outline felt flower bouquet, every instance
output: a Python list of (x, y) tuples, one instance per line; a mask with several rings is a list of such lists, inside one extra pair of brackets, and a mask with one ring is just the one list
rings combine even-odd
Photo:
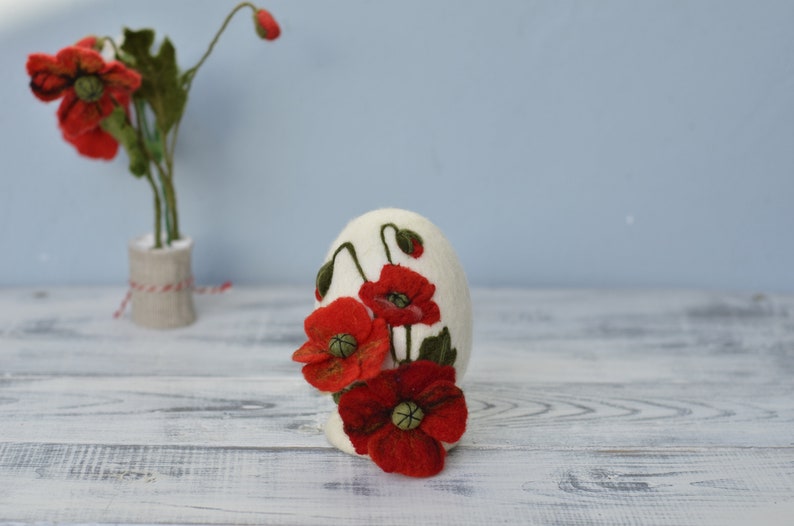
[(419, 477), (433, 476), (443, 469), (447, 447), (459, 441), (465, 431), (468, 413), (463, 391), (455, 384), (457, 350), (452, 346), (449, 328), (445, 325), (437, 334), (425, 337), (418, 346), (412, 339), (412, 327), (442, 325), (439, 306), (434, 299), (437, 287), (421, 274), (403, 265), (394, 263), (385, 234), (393, 229), (396, 246), (409, 258), (421, 258), (425, 250), (422, 237), (416, 232), (388, 223), (380, 226), (380, 237), (386, 260), (376, 281), (370, 280), (363, 270), (353, 243), (342, 243), (317, 273), (315, 296), (319, 303), (327, 295), (337, 269), (337, 256), (346, 250), (361, 281), (358, 297), (342, 296), (318, 308), (305, 319), (304, 327), (308, 340), (293, 353), (293, 360), (303, 363), (302, 373), (307, 382), (321, 391), (332, 393), (346, 434), (357, 454), (369, 456), (384, 471)]
[(152, 50), (156, 35), (151, 29), (135, 30), (125, 29), (122, 41), (118, 44), (111, 38), (90, 36), (62, 49), (55, 55), (36, 53), (29, 55), (27, 65), (31, 89), (36, 97), (45, 102), (61, 99), (57, 115), (60, 130), (64, 139), (86, 157), (109, 160), (115, 157), (120, 145), (126, 152), (129, 159), (129, 171), (135, 176), (146, 180), (152, 190), (154, 198), (154, 249), (181, 239), (174, 182), (174, 154), (180, 125), (194, 78), (208, 57), (233, 16), (242, 9), (252, 9), (256, 33), (265, 40), (275, 40), (280, 34), (279, 25), (268, 11), (245, 2), (236, 6), (228, 15), (198, 62), (187, 70), (180, 70), (177, 64), (175, 47), (166, 37), (156, 52)]

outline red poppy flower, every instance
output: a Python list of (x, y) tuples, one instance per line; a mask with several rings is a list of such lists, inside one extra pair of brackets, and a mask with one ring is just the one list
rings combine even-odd
[(430, 325), (440, 321), (440, 311), (438, 305), (431, 300), (435, 290), (435, 286), (419, 273), (398, 265), (385, 265), (377, 282), (364, 282), (359, 291), (359, 296), (366, 305), (372, 309), (376, 317), (383, 317), (389, 325), (394, 326), (410, 325), (420, 323)]
[[(65, 140), (70, 143), (77, 149), (80, 154), (91, 158), (109, 160), (115, 158), (119, 148), (119, 142), (99, 125), (94, 128), (78, 135), (73, 136), (68, 134), (62, 129), (62, 133)], [(128, 96), (120, 96), (118, 102), (128, 111), (129, 100)]]
[(89, 35), (81, 39), (74, 44), (75, 46), (88, 48), (98, 50), (96, 51), (101, 51), (101, 43), (104, 42), (93, 35)]
[(357, 453), (369, 455), (384, 471), (419, 477), (435, 475), (443, 469), (446, 451), (442, 443), (454, 443), (460, 439), (465, 430), (468, 413), (463, 393), (455, 384), (455, 369), (449, 366), (442, 366), (430, 361), (422, 360), (384, 371), (364, 385), (352, 389), (341, 396), (338, 408), (345, 430)]
[(256, 31), (261, 38), (272, 41), (279, 37), (281, 30), (279, 25), (271, 13), (264, 9), (259, 9), (256, 13), (254, 17), (256, 25)]
[(59, 124), (64, 134), (73, 138), (97, 128), (103, 119), (109, 115), (117, 105), (124, 105), (134, 91), (140, 86), (141, 78), (137, 72), (116, 61), (106, 62), (98, 52), (82, 45), (65, 47), (54, 56), (38, 53), (29, 55), (27, 63), (27, 71), (31, 78), (30, 86), (35, 96), (46, 102), (63, 98), (58, 111)]
[(80, 154), (91, 158), (109, 160), (113, 159), (116, 155), (118, 151), (119, 145), (115, 138), (98, 126), (96, 128), (75, 136), (69, 136), (64, 131), (63, 135), (64, 139), (75, 147)]
[(302, 369), (305, 378), (313, 386), (323, 391), (336, 392), (341, 390), (358, 380), (365, 380), (376, 376), (380, 371), (390, 345), (388, 330), (384, 320), (371, 318), (365, 307), (352, 297), (344, 297), (336, 300), (327, 306), (318, 308), (306, 318), (304, 325), (308, 340), (305, 344), (293, 353), (293, 360), (307, 364)]

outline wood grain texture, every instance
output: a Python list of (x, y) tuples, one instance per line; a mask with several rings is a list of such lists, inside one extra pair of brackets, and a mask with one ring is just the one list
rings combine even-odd
[(275, 287), (237, 290), (222, 296), (198, 298), (199, 324), (168, 332), (146, 331), (110, 317), (123, 292), (119, 289), (0, 290), (0, 523), (255, 524), (675, 524), (794, 524), (794, 297), (689, 291), (580, 291), (474, 290), (475, 340), (469, 372), (462, 382), (470, 410), (468, 431), (438, 477), (417, 480), (382, 473), (369, 461), (344, 455), (327, 445), (321, 428), (334, 403), (310, 389), (289, 354), (303, 342), (302, 322), (313, 306), (310, 289)]
[(683, 524), (726, 523), (732, 514), (759, 512), (792, 498), (794, 473), (790, 453), (776, 449), (654, 450), (611, 450), (483, 449), (464, 447), (451, 452), (445, 472), (432, 479), (410, 479), (381, 473), (367, 461), (323, 448), (210, 448), (183, 446), (26, 444), (6, 443), (0, 446), (0, 482), (6, 490), (0, 510), (8, 520), (26, 522), (37, 520), (140, 523), (163, 522), (226, 524), (297, 524), (339, 522), (350, 524), (413, 524), (420, 520), (429, 524), (491, 524), (514, 523), (606, 524), (655, 523)]
[[(198, 444), (220, 446), (258, 447), (288, 444), (298, 447), (325, 447), (322, 425), (334, 406), (330, 398), (312, 391), (295, 370), (291, 378), (262, 377), (224, 378), (188, 377), (20, 377), (0, 381), (0, 406), (4, 440), (28, 442), (47, 435), (55, 426), (60, 443), (161, 444)], [(794, 424), (794, 386), (716, 384), (671, 386), (660, 384), (626, 386), (621, 384), (533, 384), (506, 382), (496, 385), (480, 381), (463, 382), (471, 421), (462, 443), (485, 447), (619, 447), (702, 446), (780, 447), (792, 445)]]

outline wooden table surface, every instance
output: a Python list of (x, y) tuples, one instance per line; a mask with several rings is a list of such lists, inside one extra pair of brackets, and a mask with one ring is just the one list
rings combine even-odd
[(473, 290), (475, 321), (473, 360), (462, 382), (470, 410), (467, 433), (439, 476), (421, 480), (382, 473), (372, 462), (340, 453), (327, 444), (321, 428), (334, 403), (306, 384), (290, 354), (303, 342), (302, 321), (313, 309), (312, 289), (236, 288), (224, 295), (196, 297), (200, 320), (189, 328), (163, 332), (144, 330), (110, 316), (125, 292), (118, 288), (7, 289), (0, 291), (0, 523), (312, 524), (371, 525), (406, 524), (671, 524), (794, 524), (794, 296), (683, 291)]

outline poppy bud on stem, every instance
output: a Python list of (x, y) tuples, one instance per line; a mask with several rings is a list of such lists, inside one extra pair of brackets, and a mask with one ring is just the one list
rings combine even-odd
[(257, 34), (263, 39), (271, 41), (279, 37), (281, 31), (280, 27), (270, 12), (264, 9), (260, 9), (254, 14), (255, 27)]
[[(264, 10), (258, 8), (250, 2), (243, 2), (234, 7), (226, 18), (210, 43), (207, 50), (195, 66), (186, 71), (184, 76), (187, 80), (188, 87), (197, 72), (212, 52), (219, 39), (236, 13), (242, 9), (249, 8), (254, 12), (254, 17), (256, 21), (256, 30), (259, 35), (268, 40), (273, 40), (278, 37), (280, 33), (280, 29), (277, 23), (270, 13)], [(267, 36), (262, 36), (263, 30)], [(264, 13), (267, 15), (260, 15)]]

